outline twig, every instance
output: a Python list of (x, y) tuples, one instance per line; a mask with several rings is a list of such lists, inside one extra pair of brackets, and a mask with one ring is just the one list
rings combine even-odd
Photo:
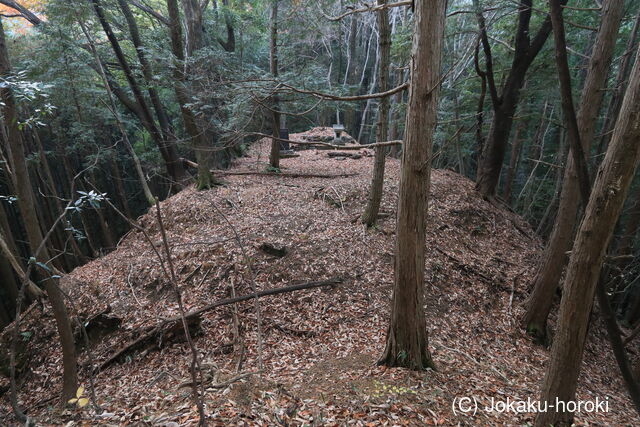
[(254, 306), (256, 314), (257, 328), (258, 358), (259, 370), (263, 371), (263, 355), (262, 348), (263, 344), (262, 337), (262, 325), (259, 301), (257, 295), (257, 288), (251, 260), (243, 244), (240, 236), (236, 229), (226, 216), (211, 199), (207, 199), (213, 207), (221, 216), (233, 232), (237, 243), (242, 253), (250, 275), (250, 283), (253, 291), (256, 295), (254, 298)]
[(127, 277), (127, 283), (129, 286), (132, 294), (137, 304), (142, 307), (143, 306), (137, 297), (132, 284), (130, 280), (131, 276), (132, 269), (132, 265), (130, 263), (129, 265), (129, 271)]
[[(215, 383), (207, 386), (207, 389), (220, 389), (225, 388), (233, 383), (248, 377), (252, 376), (252, 375), (261, 373), (261, 370), (256, 372), (248, 372), (237, 375), (229, 379), (219, 383)], [(186, 382), (179, 385), (178, 389), (192, 386), (192, 382)]]
[[(451, 351), (456, 352), (466, 357), (480, 366), (485, 366), (485, 364), (480, 363), (479, 361), (469, 354), (461, 350), (453, 348), (448, 347), (441, 344), (440, 345), (441, 347), (447, 350)], [(505, 380), (507, 384), (511, 384), (511, 382), (506, 375), (505, 375), (490, 364), (486, 364), (486, 367), (487, 366)]]
[(261, 372), (262, 371), (257, 371), (259, 372), (249, 372), (241, 374), (240, 374), (222, 382), (210, 385), (208, 388), (212, 388), (216, 389), (225, 388), (231, 384), (240, 380)]
[(165, 229), (163, 224), (159, 200), (156, 198), (155, 203), (158, 222), (161, 233), (164, 248), (167, 258), (167, 263), (169, 267), (171, 283), (177, 300), (180, 316), (184, 330), (185, 335), (192, 354), (192, 362), (190, 367), (190, 371), (193, 383), (192, 391), (195, 402), (198, 408), (200, 418), (199, 423), (200, 426), (206, 426), (206, 417), (203, 400), (204, 392), (203, 385), (198, 391), (198, 376), (202, 379), (202, 371), (197, 351), (191, 336), (188, 323), (186, 317), (181, 294), (176, 277), (172, 258)]
[(333, 186), (329, 187), (332, 189), (338, 198), (338, 200), (340, 203), (341, 208), (344, 214), (345, 212), (345, 211), (343, 203), (342, 198), (335, 188)]

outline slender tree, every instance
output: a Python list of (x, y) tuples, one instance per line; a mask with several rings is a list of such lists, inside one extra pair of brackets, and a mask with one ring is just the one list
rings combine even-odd
[[(609, 147), (597, 175), (589, 201), (573, 247), (563, 287), (563, 296), (560, 307), (558, 327), (551, 353), (551, 357), (542, 387), (541, 401), (549, 404), (558, 400), (566, 402), (575, 400), (575, 393), (583, 355), (589, 317), (602, 263), (634, 174), (640, 160), (640, 108), (640, 50), (637, 51), (636, 60)], [(535, 425), (539, 427), (572, 425), (573, 413), (563, 412), (561, 407), (537, 415)]]
[[(360, 221), (370, 227), (375, 224), (379, 211), (383, 190), (385, 166), (385, 162), (387, 153), (387, 147), (376, 147), (375, 151), (374, 166), (368, 202), (364, 212)], [(391, 40), (389, 18), (387, 9), (382, 9), (377, 12), (377, 18), (379, 37), (379, 57), (378, 90), (384, 92), (388, 90), (391, 46)], [(376, 136), (378, 141), (386, 141), (388, 136), (389, 110), (390, 101), (388, 97), (382, 97), (379, 103), (378, 119)], [(378, 0), (378, 5), (383, 5), (387, 3), (387, 0)]]
[(185, 181), (184, 170), (182, 165), (179, 159), (174, 145), (168, 144), (160, 129), (157, 125), (138, 81), (134, 74), (129, 62), (122, 49), (119, 40), (115, 35), (108, 20), (101, 2), (98, 0), (91, 0), (94, 10), (104, 32), (116, 56), (118, 63), (124, 74), (135, 99), (137, 105), (135, 109), (139, 111), (141, 115), (143, 124), (149, 131), (157, 145), (166, 165), (168, 173), (178, 186)]
[(626, 83), (630, 70), (633, 65), (633, 55), (637, 41), (637, 36), (640, 29), (640, 8), (636, 15), (635, 21), (629, 36), (625, 50), (619, 63), (615, 81), (612, 88), (613, 92), (610, 97), (598, 146), (597, 152), (603, 154), (611, 136), (613, 126), (615, 122), (620, 109)]
[(147, 57), (136, 20), (126, 0), (118, 0), (118, 3), (127, 23), (132, 42), (136, 50), (142, 73), (147, 85), (147, 91), (158, 120), (168, 160), (168, 169), (175, 178), (180, 180), (174, 184), (179, 188), (189, 179), (183, 165), (178, 156), (176, 146), (176, 141), (166, 109), (161, 100), (158, 92), (155, 86), (155, 80), (153, 76), (153, 69)]
[(411, 82), (400, 178), (396, 232), (395, 272), (390, 321), (387, 333), (386, 346), (379, 363), (389, 366), (400, 366), (415, 369), (423, 369), (434, 366), (428, 347), (428, 338), (424, 308), (424, 259), (427, 206), (430, 182), (432, 143), (437, 117), (437, 107), (446, 4), (439, 0), (416, 0), (414, 6), (414, 29), (411, 65)]
[[(18, 126), (18, 117), (16, 104), (10, 87), (3, 85), (0, 89), (0, 97), (3, 103), (3, 113), (7, 129), (11, 166), (17, 182), (16, 191), (18, 198), (18, 204), (27, 234), (30, 248), (35, 252), (41, 245), (43, 241), (42, 231), (37, 217), (34, 197), (25, 157), (22, 136)], [(63, 355), (63, 383), (62, 396), (63, 402), (73, 396), (77, 388), (77, 362), (72, 330), (70, 321), (59, 284), (59, 279), (41, 268), (38, 275), (41, 280), (47, 294), (57, 326)], [(5, 78), (9, 76), (11, 70), (2, 21), (0, 16), (0, 76)], [(45, 245), (36, 260), (44, 265), (49, 262), (50, 256)]]
[[(179, 9), (177, 0), (167, 0), (167, 7), (169, 14), (169, 29), (172, 51), (175, 61), (173, 65), (173, 75), (176, 82), (174, 86), (185, 129), (191, 140), (198, 164), (197, 188), (200, 190), (210, 188), (214, 183), (214, 178), (210, 171), (210, 148), (204, 129), (200, 128), (195, 114), (189, 106), (190, 100), (185, 61), (186, 60)], [(187, 53), (192, 53), (201, 46), (203, 27), (202, 29), (201, 15), (189, 0), (185, 4), (185, 13), (187, 17), (187, 26), (190, 36)]]
[[(580, 179), (583, 184), (589, 182), (585, 176), (586, 171), (579, 171), (575, 166), (573, 145), (570, 145), (571, 151), (566, 167), (558, 211), (552, 233), (544, 253), (542, 262), (534, 280), (533, 290), (527, 302), (527, 310), (524, 319), (524, 324), (528, 332), (541, 342), (546, 339), (547, 320), (553, 301), (553, 297), (566, 261), (566, 254), (571, 248), (580, 200)], [(595, 132), (596, 119), (602, 99), (607, 76), (622, 16), (623, 0), (611, 0), (604, 3), (601, 23), (593, 49), (582, 94), (577, 120), (575, 124), (579, 130), (582, 152), (588, 151)], [(564, 93), (564, 102), (569, 102), (570, 94)], [(563, 75), (567, 79), (568, 69)]]
[[(270, 71), (274, 79), (278, 79), (278, 50), (277, 46), (278, 40), (278, 12), (279, 0), (272, 0), (271, 5), (271, 17), (270, 40)], [(280, 152), (280, 141), (277, 139), (280, 138), (280, 123), (279, 100), (276, 93), (273, 97), (272, 107), (273, 105), (272, 113), (273, 139), (272, 137), (270, 156), (270, 166), (275, 169), (279, 168)]]
[(549, 16), (545, 18), (538, 31), (533, 38), (529, 37), (531, 33), (530, 24), (533, 7), (532, 0), (520, 0), (518, 8), (518, 20), (512, 64), (508, 72), (500, 93), (495, 80), (492, 54), (486, 27), (479, 3), (475, 0), (481, 36), (481, 42), (485, 58), (487, 88), (490, 96), (492, 108), (494, 113), (488, 137), (482, 148), (477, 170), (476, 188), (485, 198), (492, 199), (495, 195), (504, 159), (509, 136), (517, 106), (519, 102), (521, 89), (524, 83), (528, 69), (544, 45), (551, 31), (551, 22)]

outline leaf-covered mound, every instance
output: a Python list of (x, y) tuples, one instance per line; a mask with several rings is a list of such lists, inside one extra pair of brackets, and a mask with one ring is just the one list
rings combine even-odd
[[(517, 323), (542, 245), (521, 217), (481, 200), (468, 179), (448, 170), (434, 170), (429, 204), (425, 294), (430, 346), (438, 371), (415, 372), (377, 367), (375, 363), (383, 348), (393, 279), (394, 227), (399, 161), (388, 159), (382, 213), (377, 226), (368, 230), (357, 220), (365, 205), (372, 167), (371, 152), (360, 158), (327, 157), (327, 150), (311, 149), (281, 161), (282, 175), (341, 175), (330, 177), (264, 175), (270, 140), (253, 146), (249, 156), (238, 160), (232, 172), (252, 171), (258, 174), (224, 175), (225, 186), (202, 192), (189, 188), (160, 204), (186, 309), (191, 311), (228, 297), (287, 285), (332, 278), (344, 279), (341, 285), (260, 298), (258, 306), (261, 328), (258, 334), (255, 299), (205, 312), (193, 328), (204, 371), (207, 414), (212, 425), (246, 424), (251, 425), (336, 425), (354, 421), (357, 425), (471, 425), (522, 424), (532, 420), (532, 414), (487, 414), (480, 411), (474, 416), (453, 415), (452, 402), (455, 397), (472, 396), (480, 400), (537, 398), (548, 351), (531, 343)], [(197, 412), (189, 393), (189, 348), (182, 339), (163, 334), (123, 355), (95, 375), (96, 395), (105, 412), (99, 416), (89, 407), (53, 408), (61, 385), (61, 355), (50, 310), (30, 309), (22, 326), (26, 363), (20, 378), (20, 401), (40, 422), (117, 425), (191, 425), (197, 422)], [(143, 332), (178, 314), (174, 295), (151, 246), (140, 231), (130, 231), (113, 252), (78, 269), (63, 280), (74, 302), (73, 315), (86, 320), (100, 314), (121, 322), (93, 338), (91, 352), (81, 352), (81, 364), (101, 365)], [(609, 414), (578, 414), (578, 422), (611, 425), (639, 424), (598, 325), (592, 328), (578, 394), (581, 399), (609, 398)], [(154, 210), (138, 219), (157, 248), (162, 238)], [(0, 399), (0, 424), (13, 423), (7, 393)], [(262, 354), (263, 372), (227, 383), (240, 372), (257, 372)], [(86, 367), (82, 372), (83, 385), (88, 386)], [(328, 134), (328, 129), (314, 129), (313, 134)]]

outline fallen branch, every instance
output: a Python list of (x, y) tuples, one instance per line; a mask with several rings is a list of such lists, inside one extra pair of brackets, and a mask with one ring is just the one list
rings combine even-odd
[[(279, 177), (302, 178), (334, 178), (355, 176), (358, 174), (356, 173), (321, 174), (288, 172), (244, 171), (233, 171), (215, 170), (211, 170), (212, 173), (222, 175), (259, 175)], [(186, 159), (181, 159), (184, 165), (193, 168), (197, 168), (199, 164)]]
[(333, 158), (345, 158), (358, 159), (362, 158), (362, 155), (358, 153), (348, 153), (332, 151), (328, 153), (327, 152), (327, 156)]
[(327, 174), (299, 173), (277, 172), (267, 172), (245, 171), (230, 172), (220, 171), (215, 171), (215, 173), (226, 175), (261, 175), (279, 177), (302, 178), (335, 178), (356, 176), (358, 173), (349, 173)]
[[(238, 381), (256, 374), (260, 372), (245, 372), (247, 373), (240, 374), (221, 382), (208, 385), (204, 384), (208, 389), (221, 389), (225, 388), (234, 383)], [(179, 385), (178, 389), (180, 389), (188, 387), (192, 387), (192, 382), (185, 382)], [(204, 381), (209, 379), (209, 378)]]
[[(161, 347), (162, 343), (177, 338), (180, 334), (184, 335), (184, 331), (183, 326), (182, 319), (179, 315), (178, 317), (163, 321), (159, 325), (148, 327), (142, 331), (139, 337), (127, 344), (99, 365), (98, 370), (102, 370), (111, 365), (125, 355), (133, 351), (144, 347), (148, 347), (150, 343), (155, 343), (151, 346)], [(200, 325), (200, 317), (196, 315), (186, 318), (189, 328), (195, 331)]]
[(199, 315), (218, 307), (236, 303), (252, 299), (257, 297), (261, 297), (291, 292), (301, 290), (310, 289), (327, 286), (334, 286), (343, 283), (345, 279), (338, 277), (320, 281), (316, 281), (308, 282), (296, 285), (292, 285), (278, 288), (262, 290), (254, 294), (254, 293), (233, 298), (224, 299), (211, 304), (191, 312), (186, 315), (187, 317)]
[[(199, 323), (200, 316), (204, 313), (219, 307), (266, 296), (281, 294), (300, 290), (317, 288), (327, 286), (334, 286), (344, 282), (344, 279), (338, 277), (320, 281), (316, 281), (276, 288), (263, 290), (259, 292), (232, 298), (223, 299), (201, 308), (184, 314), (184, 319), (191, 323)], [(154, 326), (149, 327), (144, 330), (137, 339), (130, 342), (111, 356), (101, 364), (98, 369), (100, 370), (104, 369), (115, 362), (121, 357), (131, 351), (141, 347), (146, 343), (151, 341), (158, 336), (162, 336), (166, 330), (171, 330), (177, 325), (182, 326), (183, 316), (177, 316), (165, 320)]]
[(402, 145), (403, 141), (401, 140), (395, 140), (379, 142), (363, 145), (340, 145), (317, 141), (299, 141), (281, 138), (277, 138), (271, 135), (257, 132), (252, 132), (254, 133), (245, 134), (245, 136), (258, 136), (273, 139), (278, 141), (296, 145), (309, 146), (316, 146), (332, 148), (338, 150), (355, 150), (370, 149), (378, 147), (385, 147), (389, 146)]
[(490, 364), (490, 363), (486, 364), (486, 365), (480, 362), (468, 353), (461, 350), (455, 348), (451, 348), (440, 344), (441, 347), (447, 350), (451, 351), (456, 352), (466, 357), (470, 360), (474, 362), (481, 367), (487, 366), (502, 378), (508, 384), (512, 384), (508, 377)]
[(395, 140), (389, 141), (375, 143), (364, 145), (353, 145), (349, 146), (345, 145), (339, 145), (322, 142), (314, 142), (292, 141), (283, 141), (291, 144), (307, 146), (316, 146), (332, 148), (338, 150), (355, 150), (370, 149), (378, 147), (385, 147), (389, 146), (402, 145), (403, 141), (401, 140)]
[(479, 277), (489, 284), (494, 284), (495, 280), (489, 277), (480, 271), (475, 267), (471, 265), (465, 263), (460, 260), (437, 247), (435, 249), (439, 252), (444, 255), (459, 266), (461, 270), (466, 272), (471, 273)]

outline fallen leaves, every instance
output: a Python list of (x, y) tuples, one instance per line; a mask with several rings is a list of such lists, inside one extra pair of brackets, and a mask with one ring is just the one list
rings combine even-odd
[[(454, 397), (474, 395), (481, 399), (499, 396), (536, 397), (548, 351), (532, 344), (520, 330), (517, 323), (542, 244), (521, 218), (483, 201), (473, 189), (473, 182), (450, 171), (433, 170), (426, 253), (426, 308), (431, 350), (438, 370), (418, 373), (378, 367), (374, 364), (384, 345), (393, 277), (395, 212), (399, 161), (388, 160), (382, 209), (387, 214), (369, 231), (355, 220), (365, 207), (372, 166), (370, 158), (336, 160), (326, 156), (326, 150), (309, 150), (280, 162), (284, 172), (352, 175), (332, 178), (297, 178), (273, 175), (227, 175), (228, 186), (198, 193), (191, 187), (161, 203), (185, 305), (192, 311), (230, 296), (232, 285), (239, 296), (251, 293), (250, 279), (262, 290), (338, 276), (348, 278), (348, 286), (265, 298), (261, 303), (264, 373), (243, 377), (222, 388), (213, 387), (257, 368), (257, 323), (252, 300), (203, 313), (201, 331), (195, 342), (207, 371), (205, 403), (210, 425), (463, 425), (525, 424), (533, 419), (526, 414), (455, 416), (450, 409)], [(195, 425), (198, 419), (188, 391), (178, 387), (190, 378), (188, 349), (182, 342), (162, 347), (160, 351), (141, 349), (101, 372), (95, 378), (98, 400), (106, 412), (99, 416), (87, 408), (72, 414), (51, 413), (43, 402), (55, 395), (61, 383), (60, 355), (49, 309), (42, 314), (34, 309), (22, 327), (30, 333), (30, 372), (24, 375), (19, 398), (42, 423), (63, 424), (73, 419), (76, 425)], [(162, 278), (154, 252), (138, 232), (131, 231), (115, 251), (76, 270), (63, 280), (79, 311), (89, 316), (110, 304), (113, 315), (123, 320), (120, 329), (95, 344), (93, 364), (101, 364), (139, 330), (177, 315), (177, 307)], [(596, 323), (590, 338), (578, 397), (610, 396), (612, 412), (608, 414), (579, 414), (578, 423), (614, 425), (639, 424)], [(237, 160), (236, 169), (263, 171), (270, 147), (268, 141), (254, 146), (249, 157)], [(212, 207), (212, 203), (226, 216), (239, 235), (251, 261), (250, 271), (230, 227)], [(160, 238), (154, 214), (140, 218), (154, 242)], [(287, 251), (279, 257), (260, 248), (263, 243)], [(330, 128), (316, 128), (308, 134), (319, 136), (333, 134)], [(6, 395), (0, 402), (0, 414), (11, 413)], [(83, 353), (80, 366), (88, 361)]]

